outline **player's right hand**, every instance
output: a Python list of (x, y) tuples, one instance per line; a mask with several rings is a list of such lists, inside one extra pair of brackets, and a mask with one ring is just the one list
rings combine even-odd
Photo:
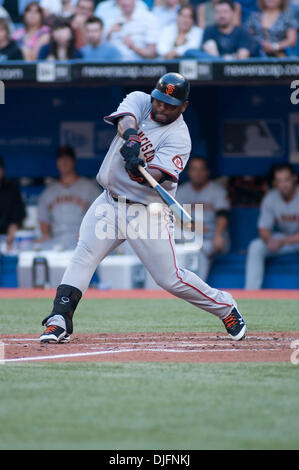
[(145, 166), (145, 161), (137, 157), (133, 157), (126, 161), (125, 166), (125, 168), (129, 176), (132, 180), (137, 182), (141, 184), (145, 182), (145, 181), (138, 168), (139, 165), (144, 166)]
[(127, 129), (123, 135), (124, 140), (125, 138), (125, 142), (123, 145), (120, 149), (120, 152), (126, 162), (131, 159), (133, 158), (137, 158), (138, 157), (140, 152), (141, 140), (137, 133), (137, 130), (133, 129)]

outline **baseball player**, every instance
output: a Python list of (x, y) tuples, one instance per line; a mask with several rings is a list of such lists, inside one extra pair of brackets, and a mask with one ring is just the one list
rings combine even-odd
[(38, 217), (40, 225), (41, 237), (38, 241), (37, 246), (41, 249), (45, 250), (54, 249), (58, 251), (75, 249), (77, 244), (80, 226), (83, 217), (90, 205), (100, 194), (99, 186), (85, 178), (78, 175), (75, 168), (76, 164), (76, 156), (72, 147), (63, 146), (58, 149), (56, 158), (56, 162), (59, 173), (59, 180), (50, 185), (41, 195), (38, 206)]
[[(246, 279), (245, 288), (249, 290), (262, 288), (265, 265), (265, 259), (270, 256), (277, 256), (288, 253), (299, 252), (299, 189), (297, 181), (297, 176), (292, 166), (287, 163), (276, 165), (274, 172), (274, 184), (276, 188), (269, 191), (265, 196), (262, 202), (258, 222), (259, 236), (261, 237), (254, 240), (249, 245), (246, 263)], [(279, 231), (274, 232), (275, 225)]]
[(227, 191), (221, 185), (214, 181), (210, 180), (210, 172), (206, 160), (200, 157), (189, 159), (188, 170), (189, 181), (179, 186), (176, 197), (179, 202), (183, 204), (191, 204), (191, 208), (196, 204), (203, 204), (203, 218), (204, 228), (201, 248), (198, 254), (198, 266), (197, 275), (206, 282), (214, 255), (227, 252), (229, 248), (229, 236), (227, 228), (230, 205), (228, 198)]
[[(235, 301), (229, 293), (212, 288), (204, 282), (194, 273), (178, 266), (175, 251), (173, 214), (167, 206), (161, 204), (161, 216), (152, 217), (158, 237), (136, 236), (137, 221), (131, 215), (138, 206), (142, 215), (146, 214), (152, 203), (161, 202), (157, 192), (144, 181), (139, 169), (139, 165), (147, 166), (147, 171), (174, 196), (180, 174), (187, 162), (191, 148), (189, 132), (182, 115), (188, 106), (189, 83), (181, 74), (169, 73), (161, 77), (151, 95), (137, 91), (130, 93), (122, 102), (116, 111), (104, 118), (107, 123), (115, 125), (117, 132), (111, 144), (96, 179), (105, 190), (90, 207), (83, 219), (80, 230), (79, 241), (71, 261), (64, 274), (61, 285), (57, 289), (51, 314), (43, 320), (42, 324), (48, 326), (40, 338), (40, 342), (66, 342), (73, 331), (73, 314), (82, 296), (87, 289), (91, 278), (99, 263), (126, 239), (158, 285), (176, 296), (189, 302), (195, 306), (215, 315), (223, 322), (229, 335), (235, 340), (241, 340), (246, 334), (246, 324), (238, 309)], [(103, 225), (107, 236), (103, 237)]]

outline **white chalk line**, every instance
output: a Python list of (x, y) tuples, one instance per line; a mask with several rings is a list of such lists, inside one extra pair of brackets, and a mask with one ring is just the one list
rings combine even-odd
[[(150, 348), (134, 349), (110, 350), (91, 352), (74, 353), (53, 355), (44, 356), (26, 357), (8, 359), (4, 359), (3, 363), (19, 362), (34, 361), (49, 360), (82, 357), (94, 356), (101, 355), (116, 354), (132, 352), (153, 352), (176, 353), (206, 353), (229, 352), (233, 352), (237, 353), (241, 351), (235, 348), (229, 349), (205, 350), (194, 350), (170, 349)], [(269, 349), (265, 351), (282, 351), (279, 349)], [(252, 349), (249, 351), (256, 351), (261, 352), (259, 349)]]

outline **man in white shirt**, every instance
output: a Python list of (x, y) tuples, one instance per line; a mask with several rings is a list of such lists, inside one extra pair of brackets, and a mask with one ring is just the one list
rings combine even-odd
[(124, 61), (133, 61), (154, 58), (157, 56), (156, 47), (156, 42), (159, 34), (158, 29), (158, 23), (153, 14), (147, 11), (133, 0), (116, 0), (120, 9), (120, 14), (113, 19), (113, 23), (110, 19), (110, 24), (104, 21), (106, 28), (106, 36), (110, 43), (119, 49)]
[(77, 0), (41, 0), (40, 4), (43, 9), (44, 9), (46, 16), (49, 15), (56, 15), (56, 16), (68, 18), (69, 17), (73, 14), (75, 9), (75, 5), (77, 4)]
[[(99, 17), (103, 22), (105, 26), (107, 24), (111, 25), (115, 22), (115, 18), (121, 14), (121, 10), (119, 7), (117, 0), (105, 0), (100, 2), (97, 6), (95, 10), (94, 16)], [(143, 9), (147, 11), (149, 10), (147, 4), (142, 0), (136, 0), (136, 5), (139, 9)]]

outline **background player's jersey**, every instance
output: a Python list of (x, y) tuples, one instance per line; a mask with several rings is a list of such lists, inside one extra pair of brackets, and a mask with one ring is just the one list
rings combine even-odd
[(258, 228), (265, 228), (271, 230), (276, 226), (279, 231), (288, 235), (299, 233), (299, 186), (298, 186), (294, 197), (291, 201), (287, 202), (283, 199), (278, 189), (270, 190), (265, 196), (262, 202), (258, 223)]
[(179, 186), (177, 193), (177, 200), (183, 204), (203, 204), (203, 214), (204, 234), (204, 238), (209, 239), (213, 238), (216, 226), (216, 213), (220, 210), (230, 210), (230, 205), (227, 192), (221, 185), (213, 181), (209, 181), (200, 191), (194, 190), (190, 182), (185, 183)]
[(39, 221), (45, 222), (51, 225), (51, 233), (52, 237), (60, 237), (66, 234), (74, 235), (78, 235), (81, 222), (84, 215), (91, 204), (100, 194), (100, 189), (94, 181), (94, 183), (85, 178), (80, 177), (75, 183), (67, 187), (58, 182), (53, 183), (43, 192), (40, 198), (38, 208), (38, 217)]
[[(141, 145), (140, 158), (144, 158), (150, 168), (158, 168), (168, 175), (168, 179), (162, 183), (163, 187), (174, 196), (176, 191), (179, 175), (187, 163), (191, 149), (191, 141), (188, 129), (181, 114), (176, 121), (166, 125), (162, 125), (154, 121), (151, 116), (151, 96), (145, 93), (137, 91), (129, 94), (118, 107), (117, 111), (105, 118), (106, 123), (114, 124), (115, 118), (127, 115), (135, 116), (138, 126), (138, 133), (142, 141)], [(124, 196), (129, 200), (146, 204), (154, 202), (162, 202), (155, 190), (131, 180), (124, 167), (125, 162), (119, 151), (125, 141), (117, 134), (112, 142), (97, 176), (97, 181), (114, 196)]]

